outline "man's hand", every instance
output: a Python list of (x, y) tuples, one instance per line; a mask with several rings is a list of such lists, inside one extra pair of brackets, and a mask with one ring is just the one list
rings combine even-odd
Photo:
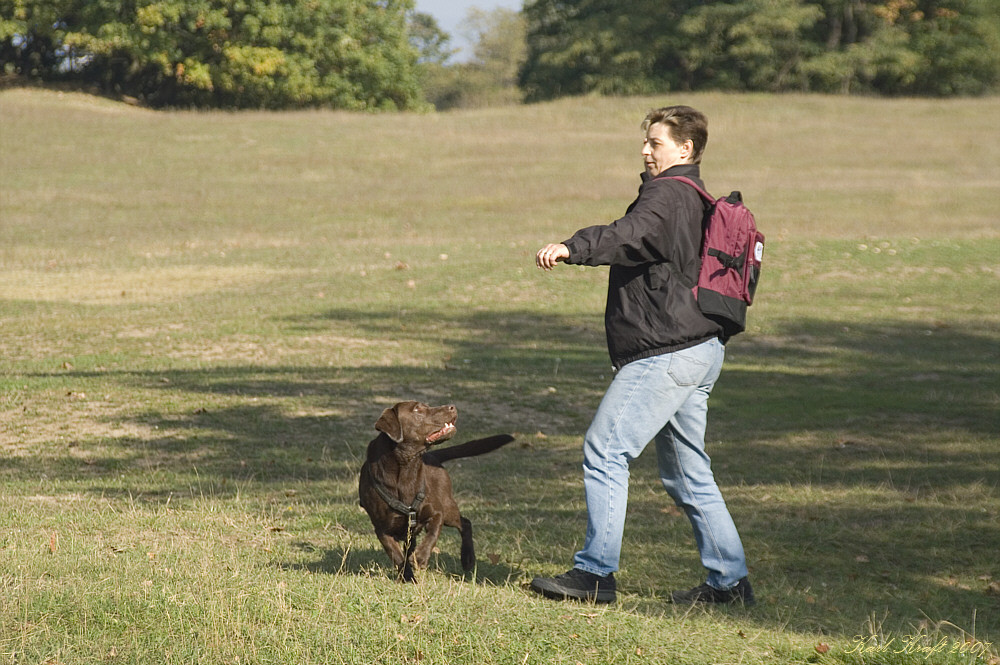
[(548, 244), (537, 252), (536, 257), (536, 266), (547, 271), (552, 269), (560, 261), (564, 261), (569, 258), (570, 254), (568, 248), (563, 244)]

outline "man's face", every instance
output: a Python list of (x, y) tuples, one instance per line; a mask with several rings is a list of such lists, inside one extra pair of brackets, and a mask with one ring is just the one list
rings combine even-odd
[(690, 163), (690, 158), (692, 151), (692, 145), (689, 140), (683, 144), (677, 144), (672, 137), (668, 126), (661, 123), (655, 123), (648, 127), (643, 145), (642, 154), (647, 174), (655, 177), (673, 165)]

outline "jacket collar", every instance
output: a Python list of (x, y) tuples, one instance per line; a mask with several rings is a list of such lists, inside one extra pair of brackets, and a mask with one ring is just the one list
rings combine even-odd
[(645, 172), (641, 173), (641, 178), (644, 183), (656, 178), (671, 176), (684, 176), (691, 177), (700, 181), (700, 164), (680, 164), (670, 167), (656, 176), (650, 176)]

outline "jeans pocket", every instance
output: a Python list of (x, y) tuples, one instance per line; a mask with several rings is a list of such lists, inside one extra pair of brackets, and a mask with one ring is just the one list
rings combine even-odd
[(709, 364), (696, 357), (693, 349), (687, 349), (672, 353), (668, 372), (678, 386), (689, 386), (698, 384), (704, 377), (709, 368)]

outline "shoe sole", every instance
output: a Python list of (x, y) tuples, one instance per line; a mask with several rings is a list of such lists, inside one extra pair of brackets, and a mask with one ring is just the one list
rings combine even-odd
[(567, 600), (567, 599), (605, 604), (614, 603), (616, 600), (616, 592), (600, 591), (595, 593), (581, 592), (575, 589), (567, 589), (563, 587), (556, 586), (550, 587), (537, 583), (534, 581), (530, 584), (531, 589), (539, 593), (545, 597), (556, 600)]
[(757, 603), (752, 599), (743, 599), (737, 598), (726, 601), (718, 601), (702, 599), (692, 600), (682, 599), (678, 599), (671, 596), (671, 603), (679, 605), (717, 605), (742, 606), (747, 608), (752, 607)]

